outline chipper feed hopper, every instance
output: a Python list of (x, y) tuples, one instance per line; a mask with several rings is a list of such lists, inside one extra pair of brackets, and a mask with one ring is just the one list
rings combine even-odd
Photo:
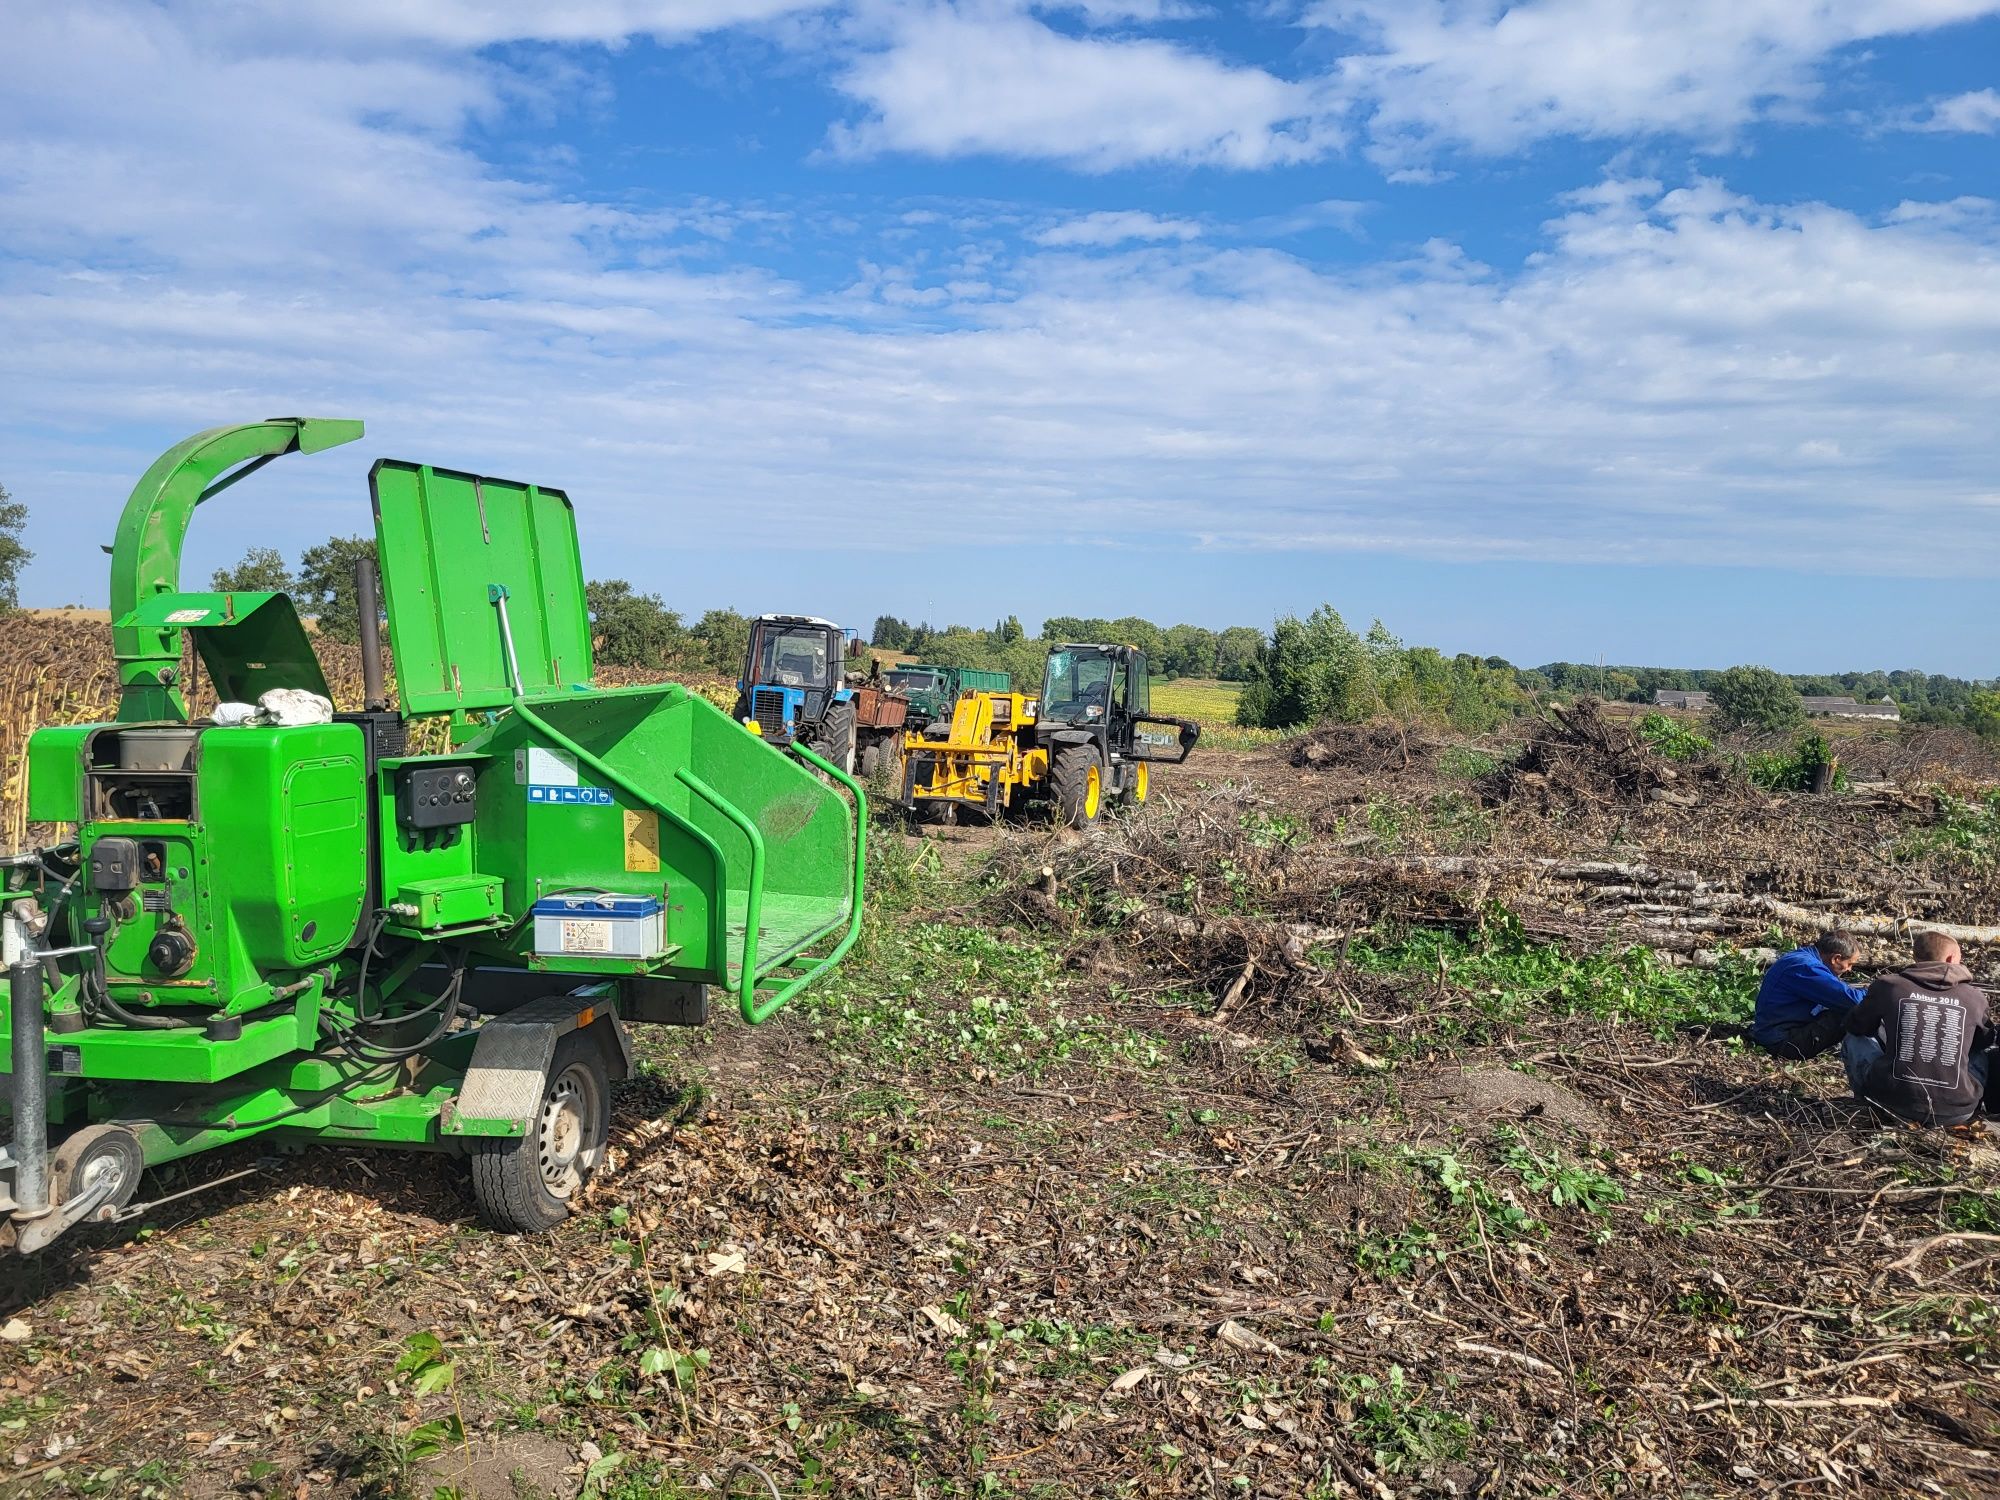
[[(358, 439), (359, 422), (283, 418), (190, 437), (153, 464), (127, 503), (113, 549), (111, 603), (121, 696), (114, 722), (39, 729), (29, 745), (28, 816), (57, 830), (51, 845), (0, 857), (12, 1139), (0, 1151), (0, 1248), (30, 1254), (76, 1223), (131, 1217), (146, 1168), (254, 1138), (444, 1150), (468, 1158), (476, 1202), (493, 1225), (526, 1231), (555, 1225), (605, 1152), (610, 1084), (631, 1066), (627, 1022), (700, 1024), (712, 989), (733, 996), (747, 1022), (761, 1022), (845, 955), (860, 926), (865, 810), (857, 784), (804, 746), (774, 749), (677, 684), (596, 689), (574, 515), (562, 492), (410, 463), (378, 462), (370, 483), (401, 708), (386, 710), (377, 644), (364, 638), (365, 708), (328, 717), (323, 671), (284, 594), (181, 592), (181, 541), (196, 506), (274, 458)], [(221, 702), (271, 707), (248, 724), (190, 719), (185, 639)], [(449, 750), (408, 753), (405, 715), (449, 715)], [(359, 584), (364, 630), (378, 627), (377, 578), (364, 564)]]

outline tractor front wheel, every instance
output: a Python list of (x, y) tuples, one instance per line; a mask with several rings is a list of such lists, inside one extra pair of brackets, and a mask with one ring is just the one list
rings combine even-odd
[(605, 1157), (609, 1112), (609, 1081), (603, 1055), (595, 1039), (582, 1031), (572, 1031), (559, 1040), (544, 1077), (542, 1098), (523, 1138), (477, 1141), (470, 1161), (473, 1192), (481, 1214), (490, 1226), (504, 1231), (535, 1232), (553, 1228), (569, 1217), (573, 1200)]
[(1103, 805), (1104, 772), (1094, 745), (1060, 745), (1053, 756), (1050, 773), (1051, 789), (1059, 820), (1071, 827), (1088, 827), (1096, 822)]
[(856, 731), (856, 712), (851, 700), (831, 704), (807, 742), (810, 748), (844, 772), (851, 775), (855, 766)]

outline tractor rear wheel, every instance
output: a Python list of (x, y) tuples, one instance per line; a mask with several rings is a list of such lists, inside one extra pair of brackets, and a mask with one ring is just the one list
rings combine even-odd
[(842, 701), (831, 705), (807, 740), (809, 747), (844, 772), (852, 775), (855, 766), (856, 724), (855, 707), (851, 701)]
[(572, 1202), (604, 1158), (608, 1133), (610, 1090), (605, 1060), (596, 1039), (582, 1031), (573, 1031), (560, 1038), (545, 1074), (542, 1096), (523, 1138), (477, 1140), (470, 1160), (472, 1189), (482, 1217), (495, 1229), (534, 1233), (555, 1227), (570, 1215)]
[(1059, 745), (1052, 758), (1050, 774), (1051, 789), (1058, 818), (1068, 826), (1080, 828), (1095, 824), (1102, 809), (1104, 780), (1103, 768), (1094, 745)]

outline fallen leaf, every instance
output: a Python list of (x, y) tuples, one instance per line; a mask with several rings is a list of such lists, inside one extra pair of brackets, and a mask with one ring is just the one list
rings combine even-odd
[(1230, 1318), (1222, 1322), (1215, 1330), (1215, 1337), (1235, 1348), (1248, 1352), (1272, 1355), (1284, 1353), (1281, 1348), (1261, 1335)]
[(956, 1318), (935, 1305), (925, 1305), (920, 1310), (923, 1314), (937, 1328), (954, 1337), (963, 1337), (969, 1332), (968, 1328)]
[(1151, 1365), (1142, 1365), (1122, 1373), (1111, 1383), (1110, 1390), (1114, 1392), (1128, 1392), (1156, 1372)]
[(16, 1343), (25, 1341), (32, 1336), (31, 1326), (25, 1321), (19, 1318), (10, 1318), (4, 1325), (0, 1325), (0, 1341), (12, 1342)]
[(709, 1277), (730, 1274), (743, 1274), (747, 1268), (747, 1258), (742, 1250), (730, 1250), (722, 1252), (712, 1252), (707, 1257), (708, 1264), (704, 1274)]

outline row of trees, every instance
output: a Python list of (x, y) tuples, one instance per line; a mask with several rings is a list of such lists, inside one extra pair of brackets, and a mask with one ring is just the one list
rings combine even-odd
[(1353, 631), (1331, 605), (1323, 605), (1303, 619), (1289, 615), (1278, 619), (1269, 638), (1261, 642), (1238, 702), (1237, 722), (1250, 727), (1288, 728), (1325, 721), (1358, 723), (1385, 714), (1443, 720), (1469, 732), (1482, 732), (1527, 709), (1531, 702), (1516, 670), (1503, 659), (1461, 654), (1448, 658), (1432, 647), (1408, 647), (1377, 621), (1364, 636)]
[[(1600, 696), (1648, 702), (1659, 688), (1708, 691), (1719, 727), (1781, 732), (1804, 722), (1802, 694), (1847, 694), (1863, 700), (1891, 697), (1910, 721), (1955, 723), (2000, 738), (2000, 693), (1985, 683), (1912, 671), (1788, 677), (1761, 666), (1690, 670), (1555, 663), (1525, 671), (1497, 656), (1446, 655), (1430, 647), (1404, 645), (1378, 621), (1364, 634), (1352, 630), (1330, 604), (1304, 617), (1282, 616), (1268, 635), (1247, 626), (1215, 631), (1191, 625), (1160, 626), (1141, 618), (1052, 617), (1031, 637), (1015, 615), (987, 627), (913, 625), (888, 614), (877, 618), (870, 642), (877, 649), (913, 653), (940, 665), (1006, 670), (1020, 683), (1037, 683), (1048, 644), (1058, 641), (1117, 641), (1142, 647), (1157, 675), (1219, 678), (1243, 683), (1236, 717), (1244, 725), (1285, 728), (1330, 720), (1356, 722), (1384, 714), (1440, 719), (1471, 732), (1485, 731), (1548, 696)], [(655, 595), (615, 578), (588, 583), (586, 595), (600, 661), (610, 665), (728, 676), (737, 672), (748, 639), (749, 618), (733, 610), (712, 609), (690, 622)], [(375, 552), (372, 538), (335, 536), (303, 552), (293, 567), (273, 548), (252, 548), (237, 565), (213, 574), (216, 590), (278, 590), (290, 593), (330, 639), (353, 641), (360, 628), (352, 575), (357, 558)], [(15, 579), (29, 555), (19, 538), (27, 510), (0, 489), (0, 600), (12, 602)]]
[[(1977, 712), (1973, 699), (1987, 692), (1986, 685), (1972, 680), (1913, 670), (1875, 671), (1831, 674), (1794, 674), (1784, 679), (1799, 695), (1852, 697), (1860, 701), (1894, 700), (1906, 721), (1970, 725)], [(1592, 696), (1649, 704), (1659, 690), (1713, 691), (1727, 669), (1676, 669), (1555, 662), (1534, 669), (1531, 675), (1555, 693)]]
[[(1156, 675), (1171, 678), (1187, 676), (1247, 682), (1258, 651), (1264, 645), (1264, 632), (1244, 625), (1219, 631), (1189, 624), (1161, 626), (1139, 617), (1104, 618), (1059, 616), (1044, 620), (1039, 641), (1103, 641), (1134, 645), (1144, 650)], [(992, 649), (1006, 651), (1029, 639), (1017, 615), (1008, 617), (987, 631), (955, 624), (941, 629), (926, 623), (912, 624), (890, 614), (876, 619), (869, 643), (876, 649), (913, 654), (944, 665), (983, 665), (976, 662), (944, 661), (936, 655), (940, 642), (945, 650), (963, 650), (974, 640), (991, 643)]]

